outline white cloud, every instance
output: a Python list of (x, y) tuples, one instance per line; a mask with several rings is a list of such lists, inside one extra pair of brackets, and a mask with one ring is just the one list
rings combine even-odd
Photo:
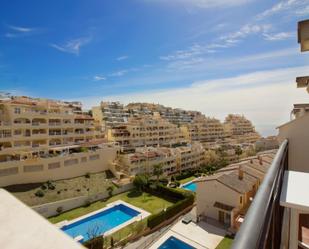
[(97, 75), (96, 74), (93, 78), (94, 81), (99, 81), (106, 80), (106, 77)]
[[(216, 53), (218, 49), (228, 48), (234, 46), (250, 35), (262, 34), (266, 33), (271, 29), (271, 25), (266, 24), (262, 25), (254, 24), (249, 24), (242, 26), (239, 30), (219, 37), (216, 42), (209, 44), (203, 45), (195, 44), (186, 49), (182, 50), (178, 50), (170, 54), (164, 56), (160, 56), (160, 60), (168, 61), (170, 62), (169, 67), (173, 67), (176, 63), (181, 68), (185, 68), (192, 67), (200, 63), (205, 61), (205, 56), (208, 54)], [(270, 38), (270, 36), (266, 38)], [(279, 37), (276, 38), (279, 39)]]
[(7, 27), (10, 31), (5, 34), (4, 36), (7, 38), (14, 38), (26, 36), (34, 33), (34, 32), (38, 30), (35, 28), (25, 27), (19, 26), (7, 25)]
[(225, 7), (237, 6), (241, 5), (246, 4), (249, 2), (251, 2), (251, 0), (168, 0), (170, 1), (162, 0), (143, 0), (146, 2), (158, 3), (171, 4), (183, 4), (189, 7), (206, 8)]
[(80, 49), (81, 47), (86, 45), (87, 44), (91, 41), (91, 37), (83, 37), (71, 40), (70, 40), (61, 45), (54, 44), (50, 44), (50, 46), (62, 52), (76, 54), (74, 55), (79, 55)]
[(119, 77), (124, 75), (130, 71), (127, 70), (121, 70), (117, 71), (113, 73), (112, 72), (109, 76), (115, 77)]
[(115, 59), (118, 61), (120, 61), (125, 60), (129, 58), (127, 55), (122, 55), (124, 56), (121, 56)]
[(8, 27), (12, 30), (14, 31), (26, 33), (31, 32), (35, 30), (34, 28), (25, 27), (17, 26), (9, 25)]
[(308, 13), (309, 12), (303, 12), (301, 11), (305, 9), (309, 10), (308, 8), (309, 0), (284, 0), (274, 5), (270, 8), (266, 10), (257, 16), (257, 19), (261, 19), (277, 14), (284, 12), (291, 12), (295, 14), (302, 15), (304, 15)]
[(308, 66), (306, 67), (285, 68), (277, 70), (264, 71), (241, 75), (235, 77), (195, 82), (189, 86), (183, 88), (155, 91), (142, 92), (102, 97), (86, 97), (81, 99), (88, 108), (99, 103), (102, 99), (107, 100), (118, 100), (124, 103), (135, 102), (142, 102), (159, 103), (169, 106), (201, 111), (209, 116), (214, 116), (222, 119), (229, 113), (239, 113), (244, 114), (253, 121), (259, 131), (266, 135), (275, 133), (275, 127), (289, 120), (289, 116), (293, 103), (299, 103), (308, 101), (308, 95), (304, 89), (296, 89), (295, 77), (303, 74), (309, 70)]
[(265, 40), (272, 41), (276, 41), (289, 39), (297, 36), (296, 35), (294, 32), (280, 32), (278, 33), (271, 33), (273, 34), (268, 33), (264, 33), (263, 35)]
[(271, 25), (267, 24), (259, 25), (261, 24), (247, 24), (243, 26), (238, 30), (238, 31), (227, 34), (220, 37), (219, 40), (223, 41), (223, 47), (224, 45), (227, 47), (231, 46), (245, 38), (250, 35), (257, 34), (259, 34), (267, 32), (271, 27)]

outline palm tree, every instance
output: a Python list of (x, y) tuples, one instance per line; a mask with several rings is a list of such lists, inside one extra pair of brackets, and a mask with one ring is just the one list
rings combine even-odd
[(157, 177), (157, 181), (156, 179), (157, 183), (158, 183), (160, 177), (163, 173), (163, 168), (162, 164), (157, 164), (153, 166), (153, 174)]

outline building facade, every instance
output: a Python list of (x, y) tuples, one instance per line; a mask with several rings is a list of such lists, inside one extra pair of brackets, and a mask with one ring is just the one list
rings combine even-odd
[(236, 164), (232, 164), (219, 170), (213, 175), (202, 178), (195, 181), (197, 184), (197, 190), (196, 194), (197, 200), (197, 215), (202, 219), (210, 218), (218, 221), (234, 231), (238, 229), (244, 218), (244, 216), (259, 186), (263, 180), (266, 173), (275, 155), (275, 151), (269, 151)]
[(146, 116), (137, 118), (131, 117), (126, 124), (121, 125), (110, 128), (107, 135), (108, 141), (116, 142), (124, 148), (133, 148), (145, 146), (169, 146), (172, 144), (182, 143), (185, 139), (180, 129), (175, 125), (170, 123), (166, 120), (161, 118), (160, 115), (155, 115), (153, 116)]
[(200, 143), (196, 142), (192, 144), (181, 145), (175, 148), (161, 147), (143, 147), (136, 149), (135, 153), (126, 154), (119, 157), (119, 161), (117, 167), (116, 165), (117, 170), (123, 172), (125, 175), (132, 176), (139, 174), (152, 174), (155, 165), (162, 165), (163, 175), (167, 176), (173, 174), (180, 172), (183, 170), (189, 170), (196, 169), (202, 166), (205, 162), (205, 151), (203, 147)]
[[(13, 97), (0, 100), (0, 162), (1, 166), (0, 173), (0, 186), (60, 179), (72, 177), (90, 172), (96, 172), (108, 169), (108, 162), (116, 156), (117, 147), (111, 145), (107, 146), (106, 141), (101, 140), (101, 135), (95, 128), (93, 118), (87, 114), (83, 114), (81, 110), (81, 104), (74, 102), (66, 102), (43, 99), (36, 99), (28, 97)], [(74, 172), (71, 167), (66, 167), (74, 164)], [(96, 144), (91, 143), (96, 140)]]

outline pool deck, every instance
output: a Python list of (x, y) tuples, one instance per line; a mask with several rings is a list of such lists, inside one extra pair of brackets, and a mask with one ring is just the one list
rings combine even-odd
[(142, 209), (121, 200), (117, 200), (117, 201), (107, 204), (106, 207), (100, 209), (82, 216), (75, 219), (69, 221), (65, 220), (55, 224), (55, 226), (56, 226), (61, 229), (63, 227), (71, 224), (81, 220), (87, 218), (104, 211), (113, 207), (121, 204), (130, 208), (140, 213), (140, 214), (125, 222), (111, 229), (104, 233), (104, 236), (107, 236), (123, 228), (128, 225), (133, 223), (136, 221), (140, 221), (145, 218), (152, 214)]
[(224, 237), (226, 233), (221, 229), (202, 221), (198, 223), (191, 222), (188, 224), (184, 224), (181, 220), (178, 222), (162, 236), (148, 249), (156, 249), (166, 241), (169, 237), (173, 236), (178, 239), (198, 249), (215, 249), (220, 242)]

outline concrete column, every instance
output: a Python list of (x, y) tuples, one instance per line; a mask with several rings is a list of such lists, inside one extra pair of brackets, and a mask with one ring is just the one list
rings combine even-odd
[(299, 220), (299, 212), (295, 209), (291, 209), (290, 216), (290, 234), (289, 245), (289, 249), (297, 249), (298, 247), (298, 238)]

